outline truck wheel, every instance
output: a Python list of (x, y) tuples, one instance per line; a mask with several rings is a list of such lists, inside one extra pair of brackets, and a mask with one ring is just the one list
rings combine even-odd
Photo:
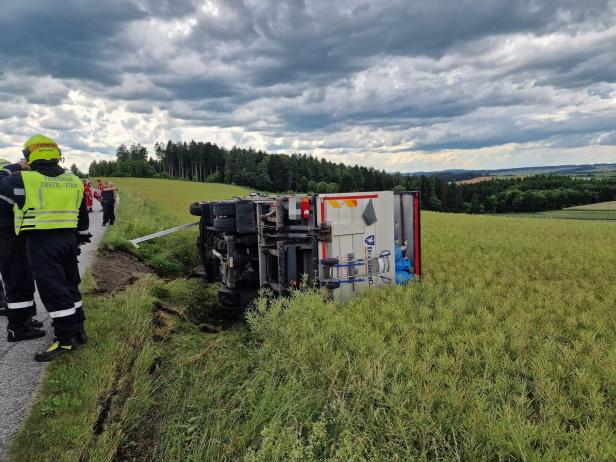
[(202, 215), (202, 211), (201, 206), (199, 203), (200, 202), (195, 202), (190, 205), (189, 210), (190, 214), (194, 216), (200, 216)]
[(217, 202), (213, 204), (213, 212), (214, 216), (219, 217), (231, 217), (236, 215), (236, 206), (235, 202)]
[(215, 217), (213, 224), (214, 230), (218, 232), (236, 232), (236, 221), (235, 217)]

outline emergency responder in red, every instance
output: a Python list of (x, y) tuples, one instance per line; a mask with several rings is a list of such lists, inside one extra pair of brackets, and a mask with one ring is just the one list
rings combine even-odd
[[(14, 342), (39, 338), (45, 335), (45, 331), (40, 329), (42, 323), (31, 318), (36, 314), (34, 298), (35, 287), (26, 254), (25, 238), (16, 236), (14, 229), (14, 218), (12, 206), (9, 202), (0, 200), (0, 272), (5, 288), (3, 307), (7, 307), (5, 313), (7, 317), (7, 342)], [(10, 163), (4, 159), (0, 159), (0, 169), (5, 169)], [(9, 174), (9, 170), (5, 170), (4, 174)]]
[(93, 197), (92, 188), (89, 181), (85, 179), (82, 182), (84, 186), (84, 194), (86, 202), (86, 206), (87, 210), (89, 213), (93, 212)]
[(94, 194), (94, 198), (100, 202), (101, 202), (101, 196), (104, 185), (101, 179), (97, 179), (96, 182), (96, 187), (93, 193)]
[(49, 361), (76, 348), (87, 341), (83, 323), (85, 319), (79, 287), (80, 280), (77, 258), (80, 244), (89, 242), (91, 236), (88, 231), (89, 223), (82, 183), (76, 176), (60, 167), (61, 152), (55, 141), (42, 135), (36, 135), (26, 141), (23, 152), (26, 160), (5, 167), (4, 173), (0, 170), (0, 198), (13, 204), (15, 234), (25, 239), (27, 257), (41, 298), (53, 321), (55, 338), (48, 350), (35, 354), (35, 361)]
[(107, 223), (114, 226), (115, 220), (115, 214), (116, 196), (117, 190), (111, 182), (107, 182), (104, 186), (101, 193), (101, 202), (103, 209), (103, 226), (106, 226)]

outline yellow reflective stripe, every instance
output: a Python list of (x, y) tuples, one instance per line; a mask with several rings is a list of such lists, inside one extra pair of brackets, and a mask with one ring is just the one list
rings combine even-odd
[(338, 209), (342, 207), (340, 203), (336, 200), (328, 200), (328, 203), (334, 208)]
[(78, 212), (74, 210), (30, 210), (25, 212), (28, 215), (40, 215), (59, 214), (77, 214)]
[(34, 218), (30, 218), (26, 217), (25, 219), (29, 220), (24, 224), (31, 225), (29, 224), (44, 223), (73, 223), (77, 224), (79, 220), (75, 219), (57, 220), (41, 220)]

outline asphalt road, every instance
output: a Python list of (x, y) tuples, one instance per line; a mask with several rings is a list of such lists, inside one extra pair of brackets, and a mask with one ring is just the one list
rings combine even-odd
[[(52, 337), (51, 320), (44, 308), (37, 293), (36, 300), (38, 310), (37, 319), (43, 321), (48, 335), (44, 338), (24, 342), (10, 343), (6, 342), (6, 317), (0, 317), (0, 461), (8, 460), (8, 448), (12, 439), (19, 429), (28, 412), (30, 404), (36, 395), (37, 388), (43, 376), (47, 364), (34, 362), (34, 353), (47, 347), (50, 343)], [(92, 242), (83, 246), (79, 261), (80, 272), (82, 275), (91, 263), (97, 247), (106, 228), (102, 227), (102, 211), (98, 202), (94, 201), (94, 212), (90, 214), (90, 231), (93, 235)], [(87, 317), (88, 307), (84, 305)]]

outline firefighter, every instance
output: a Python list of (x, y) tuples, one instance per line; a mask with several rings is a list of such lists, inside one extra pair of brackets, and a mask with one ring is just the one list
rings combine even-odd
[(92, 188), (89, 181), (83, 178), (82, 182), (84, 186), (84, 194), (86, 201), (86, 206), (88, 213), (92, 213), (93, 211), (93, 197)]
[(0, 171), (0, 199), (13, 203), (15, 233), (25, 239), (27, 258), (42, 301), (51, 316), (55, 339), (49, 348), (35, 355), (35, 361), (45, 362), (72, 351), (79, 345), (87, 341), (83, 323), (85, 318), (78, 286), (80, 282), (77, 259), (79, 245), (90, 241), (91, 236), (88, 231), (89, 222), (82, 183), (76, 176), (60, 167), (61, 152), (57, 144), (51, 139), (42, 135), (35, 135), (26, 141), (23, 152), (26, 160), (7, 166), (5, 170), (16, 174), (8, 175)]
[(117, 191), (112, 182), (107, 182), (104, 186), (101, 193), (101, 202), (103, 209), (103, 226), (106, 226), (107, 223), (114, 226), (115, 220), (115, 215), (116, 195)]
[[(5, 308), (4, 313), (7, 317), (7, 341), (14, 342), (39, 338), (47, 334), (41, 329), (42, 323), (31, 318), (36, 314), (34, 298), (35, 287), (26, 255), (25, 240), (15, 235), (12, 205), (5, 201), (0, 201), (0, 272), (5, 288), (2, 289), (4, 301), (1, 305)], [(0, 169), (5, 169), (9, 162), (0, 158)], [(5, 170), (4, 174), (9, 174), (9, 170)]]
[(96, 187), (93, 193), (95, 199), (101, 202), (101, 194), (104, 187), (104, 185), (101, 179), (97, 179), (96, 182)]

